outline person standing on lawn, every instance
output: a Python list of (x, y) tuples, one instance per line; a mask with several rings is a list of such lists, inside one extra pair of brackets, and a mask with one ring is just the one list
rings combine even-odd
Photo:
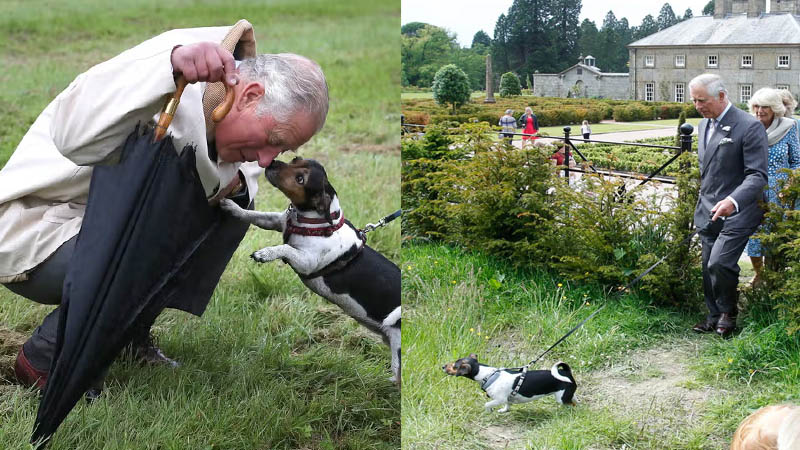
[(510, 109), (507, 109), (504, 115), (499, 119), (499, 124), (502, 128), (502, 135), (504, 139), (508, 139), (513, 140), (513, 133), (515, 133), (517, 125), (515, 120), (512, 115), (514, 110)]
[(764, 213), (758, 202), (764, 199), (764, 188), (767, 183), (767, 134), (762, 124), (755, 117), (731, 105), (721, 77), (713, 74), (702, 74), (691, 80), (688, 87), (696, 110), (705, 118), (699, 122), (698, 151), (701, 181), (699, 197), (694, 216), (695, 227), (701, 228), (708, 227), (701, 232), (703, 285), (705, 301), (708, 311), (706, 319), (694, 325), (693, 330), (700, 333), (715, 332), (724, 338), (730, 336), (736, 327), (738, 293), (737, 289), (739, 270), (738, 261), (750, 236), (761, 222)]
[(518, 126), (522, 127), (525, 134), (522, 138), (523, 140), (523, 148), (528, 143), (537, 138), (534, 134), (538, 132), (539, 126), (536, 116), (530, 107), (525, 107), (525, 113), (517, 120)]

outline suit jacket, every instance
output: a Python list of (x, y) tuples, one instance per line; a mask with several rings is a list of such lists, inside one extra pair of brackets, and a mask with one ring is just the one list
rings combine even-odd
[(763, 216), (763, 211), (759, 204), (764, 198), (764, 188), (767, 183), (768, 142), (765, 127), (754, 117), (732, 105), (718, 125), (705, 146), (706, 129), (709, 119), (702, 119), (698, 126), (699, 130), (698, 152), (701, 181), (700, 193), (694, 216), (694, 222), (697, 227), (704, 227), (710, 219), (710, 211), (718, 202), (730, 196), (738, 203), (739, 211), (726, 219), (726, 227), (742, 229), (754, 228), (759, 224)]
[[(255, 57), (255, 41), (251, 24), (244, 20), (231, 27), (215, 27), (172, 30), (150, 39), (81, 74), (45, 108), (24, 136), (8, 162), (0, 172), (0, 283), (26, 280), (28, 272), (42, 262), (79, 231), (86, 205), (93, 164), (114, 163), (126, 138), (138, 124), (156, 120), (167, 96), (175, 91), (170, 52), (176, 46), (206, 41), (225, 43), (232, 40), (236, 57)], [(244, 174), (251, 199), (255, 197), (260, 169), (253, 163), (244, 164), (215, 161), (209, 156), (207, 139), (214, 131), (207, 125), (204, 110), (204, 94), (209, 90), (204, 82), (186, 86), (169, 132), (178, 151), (188, 144), (195, 144), (197, 169), (207, 196), (211, 197), (240, 171)]]

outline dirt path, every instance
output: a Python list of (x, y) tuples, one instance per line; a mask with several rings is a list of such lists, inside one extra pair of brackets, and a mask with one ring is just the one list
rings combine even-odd
[[(667, 441), (669, 437), (675, 435), (675, 430), (689, 428), (695, 421), (712, 394), (719, 394), (718, 390), (700, 384), (689, 368), (689, 364), (710, 341), (707, 336), (687, 335), (681, 338), (674, 338), (650, 348), (633, 351), (620, 361), (604, 369), (585, 374), (575, 373), (579, 386), (576, 396), (578, 407), (597, 411), (612, 410), (622, 418), (634, 421), (640, 435), (650, 437), (654, 442)], [(495, 423), (484, 427), (479, 434), (485, 436), (486, 445), (490, 448), (499, 449), (525, 448), (531, 436), (520, 426), (500, 426)], [(712, 448), (726, 448), (727, 443), (711, 441)], [(606, 449), (598, 446), (595, 450)]]

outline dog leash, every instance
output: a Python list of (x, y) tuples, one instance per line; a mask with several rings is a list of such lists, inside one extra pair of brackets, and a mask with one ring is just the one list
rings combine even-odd
[[(512, 368), (507, 370), (522, 370), (521, 376), (516, 380), (509, 398), (517, 395), (523, 383), (525, 376), (529, 369), (545, 355), (562, 342), (605, 308), (606, 304), (603, 304), (596, 310), (577, 325), (570, 330), (546, 350), (535, 359), (523, 367)], [(674, 248), (625, 286), (619, 289), (616, 294), (619, 295), (628, 290), (664, 261), (678, 249), (691, 240), (697, 234), (708, 229), (713, 222), (710, 220), (702, 228), (698, 228), (693, 231)]]
[(376, 229), (384, 226), (402, 215), (403, 211), (404, 210), (400, 209), (382, 218), (376, 223), (368, 223), (364, 228), (356, 230), (362, 240), (366, 243), (366, 234)]

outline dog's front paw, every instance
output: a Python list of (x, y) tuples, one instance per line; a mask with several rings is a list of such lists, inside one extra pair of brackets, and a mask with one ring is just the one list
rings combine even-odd
[(268, 248), (264, 248), (254, 252), (251, 254), (251, 258), (256, 261), (262, 263), (270, 262), (275, 259), (272, 251)]
[(233, 216), (237, 216), (241, 209), (235, 202), (229, 199), (225, 198), (220, 201), (219, 205), (222, 210), (228, 214)]
[(504, 407), (498, 410), (498, 413), (507, 413), (509, 410), (509, 406), (507, 403)]

